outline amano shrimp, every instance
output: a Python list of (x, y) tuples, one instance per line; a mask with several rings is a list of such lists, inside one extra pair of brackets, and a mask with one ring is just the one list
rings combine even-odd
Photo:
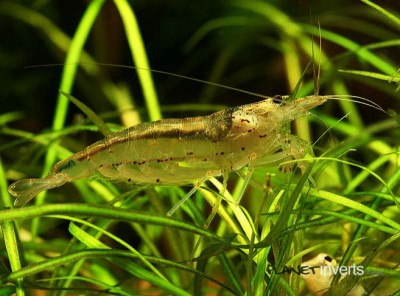
[[(325, 96), (311, 95), (288, 102), (288, 97), (267, 97), (262, 101), (227, 109), (205, 116), (176, 119), (163, 119), (158, 121), (143, 123), (112, 134), (64, 160), (58, 161), (45, 178), (39, 179), (32, 178), (17, 181), (9, 186), (9, 192), (16, 197), (15, 206), (23, 206), (42, 191), (61, 186), (66, 183), (96, 176), (119, 182), (125, 182), (139, 186), (159, 185), (176, 186), (201, 183), (212, 177), (225, 176), (233, 171), (239, 171), (245, 167), (254, 168), (262, 166), (278, 166), (283, 162), (301, 159), (311, 148), (305, 141), (292, 134), (285, 128), (286, 124), (298, 117), (305, 116), (309, 110), (337, 96)], [(293, 164), (286, 164), (280, 168), (285, 171), (292, 169)]]

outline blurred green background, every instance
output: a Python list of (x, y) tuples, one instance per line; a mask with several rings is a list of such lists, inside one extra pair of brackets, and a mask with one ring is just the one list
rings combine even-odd
[[(282, 39), (286, 37), (291, 45), (296, 47), (302, 70), (310, 59), (293, 39), (282, 33), (282, 28), (290, 29), (293, 24), (320, 25), (322, 29), (333, 31), (357, 43), (361, 46), (397, 38), (400, 27), (359, 1), (265, 1), (288, 16), (290, 23), (275, 24), (261, 15), (234, 5), (229, 1), (131, 1), (139, 23), (151, 68), (202, 79), (212, 80), (265, 95), (287, 94), (294, 90), (287, 78), (291, 69), (285, 62), (281, 51)], [(1, 36), (0, 59), (1, 66), (0, 87), (2, 91), (0, 103), (2, 112), (23, 111), (26, 115), (19, 125), (26, 123), (24, 128), (37, 132), (47, 128), (52, 120), (62, 67), (38, 66), (63, 63), (68, 45), (60, 40), (62, 48), (55, 46), (51, 39), (59, 38), (58, 33), (40, 22), (49, 21), (68, 36), (72, 36), (87, 5), (87, 1), (15, 1), (13, 7), (5, 6), (0, 14), (0, 30)], [(322, 50), (334, 58), (334, 68), (322, 73), (322, 93), (338, 75), (345, 81), (352, 94), (366, 97), (378, 103), (384, 108), (398, 108), (398, 93), (394, 93), (395, 85), (368, 79), (337, 73), (337, 69), (375, 70), (368, 62), (358, 59), (355, 54), (322, 38)], [(120, 17), (112, 1), (106, 1), (84, 48), (97, 62), (126, 65), (133, 65)], [(202, 103), (212, 103), (232, 106), (248, 103), (259, 99), (218, 88), (209, 91), (209, 86), (159, 74), (153, 74), (161, 104)], [(94, 77), (81, 70), (73, 94), (100, 114), (113, 109), (98, 85), (109, 79), (128, 88), (138, 106), (144, 106), (134, 70), (100, 67), (100, 73)], [(374, 50), (379, 57), (391, 61), (394, 67), (399, 60), (398, 46)], [(399, 5), (396, 1), (378, 1), (381, 5), (396, 12)], [(70, 123), (78, 111), (73, 107), (69, 114)], [(31, 11), (19, 12), (16, 4), (20, 4)], [(384, 114), (375, 113), (374, 117), (384, 117)], [(293, 70), (298, 72), (298, 65), (293, 64)], [(313, 37), (317, 43), (319, 35)]]

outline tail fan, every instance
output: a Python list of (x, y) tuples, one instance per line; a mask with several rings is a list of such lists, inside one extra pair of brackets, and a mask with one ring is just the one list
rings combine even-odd
[(16, 206), (22, 206), (29, 202), (33, 198), (42, 191), (50, 189), (61, 185), (63, 184), (59, 184), (59, 180), (52, 178), (46, 178), (42, 179), (28, 179), (20, 180), (14, 183), (9, 186), (8, 190), (10, 194), (16, 197), (14, 204)]

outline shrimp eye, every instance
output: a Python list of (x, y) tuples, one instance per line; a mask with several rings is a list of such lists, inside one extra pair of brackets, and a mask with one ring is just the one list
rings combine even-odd
[(282, 104), (284, 103), (283, 100), (282, 96), (278, 95), (275, 95), (272, 100), (274, 100), (272, 101), (276, 104)]
[(325, 260), (329, 262), (332, 262), (332, 258), (331, 257), (327, 255), (327, 256), (324, 257)]

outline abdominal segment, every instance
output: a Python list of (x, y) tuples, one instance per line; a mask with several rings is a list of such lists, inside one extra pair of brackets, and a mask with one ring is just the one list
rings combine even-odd
[[(113, 145), (112, 149), (107, 149), (82, 160), (84, 162), (89, 162), (94, 166), (101, 176), (111, 180), (128, 182), (133, 184), (176, 185), (189, 184), (194, 182), (207, 176), (218, 176), (231, 166), (231, 162), (225, 152), (217, 153), (219, 145), (197, 140), (191, 140), (190, 143), (184, 139), (159, 139), (156, 141), (149, 139), (137, 140), (133, 143), (128, 144), (124, 143)], [(214, 147), (213, 154), (208, 153), (211, 147)]]

